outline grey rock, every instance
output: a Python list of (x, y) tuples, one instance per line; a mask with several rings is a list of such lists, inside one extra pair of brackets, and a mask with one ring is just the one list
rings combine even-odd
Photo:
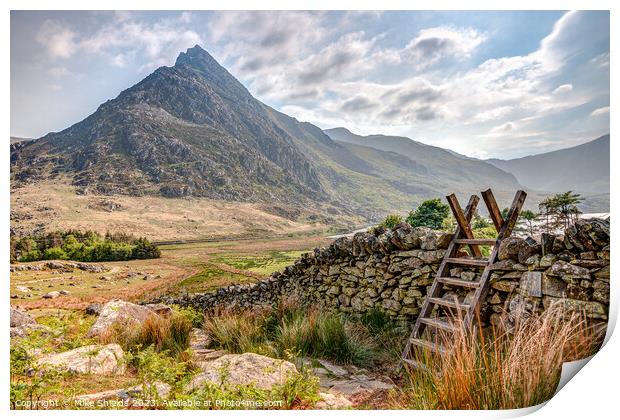
[(46, 354), (38, 358), (37, 363), (42, 366), (49, 366), (75, 373), (83, 373), (103, 375), (118, 375), (123, 374), (125, 369), (124, 362), (124, 352), (118, 344), (109, 344), (104, 346), (96, 345), (91, 345), (78, 348), (61, 353)]
[(559, 277), (582, 278), (589, 278), (590, 276), (589, 270), (578, 266), (573, 265), (564, 261), (557, 261), (545, 272), (549, 275)]
[(501, 241), (500, 246), (498, 252), (498, 257), (500, 260), (517, 259), (519, 255), (521, 249), (527, 246), (526, 242), (522, 238), (510, 237)]
[[(297, 374), (297, 369), (292, 363), (285, 361), (271, 358), (252, 353), (245, 353), (243, 354), (227, 354), (215, 360), (201, 364), (202, 371), (191, 381), (188, 387), (188, 392), (199, 388), (208, 381), (219, 386), (223, 380), (232, 385), (253, 385), (260, 389), (270, 389), (277, 385), (281, 385), (289, 379)], [(221, 376), (225, 373), (224, 377)]]
[(91, 337), (96, 336), (103, 333), (116, 323), (121, 323), (129, 325), (137, 325), (143, 322), (150, 316), (158, 316), (155, 312), (143, 306), (116, 299), (106, 303), (102, 308), (98, 318), (89, 331), (87, 335)]

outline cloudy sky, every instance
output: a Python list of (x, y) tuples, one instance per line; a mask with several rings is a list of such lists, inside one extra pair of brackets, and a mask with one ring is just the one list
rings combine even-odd
[(208, 51), (262, 101), (294, 117), (327, 128), (343, 125), (355, 133), (404, 135), (426, 143), (448, 148), (470, 156), (511, 158), (558, 149), (586, 142), (609, 132), (609, 12), (190, 12), (11, 12), (11, 135), (32, 138), (65, 128), (92, 113), (99, 104), (116, 96), (160, 66), (172, 66), (179, 52), (198, 43)]

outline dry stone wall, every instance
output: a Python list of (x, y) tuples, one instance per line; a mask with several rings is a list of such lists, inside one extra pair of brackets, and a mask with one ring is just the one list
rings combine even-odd
[[(276, 272), (269, 278), (254, 284), (232, 285), (211, 293), (160, 298), (156, 301), (186, 305), (206, 310), (220, 306), (249, 307), (276, 303), (283, 297), (294, 296), (305, 302), (322, 304), (343, 312), (360, 312), (377, 309), (405, 322), (415, 321), (452, 235), (424, 228), (412, 228), (404, 222), (392, 230), (376, 229), (371, 233), (358, 233), (351, 237), (340, 237), (330, 245), (305, 254), (281, 273)], [(491, 290), (481, 310), (483, 322), (496, 322), (504, 315), (522, 311), (542, 311), (553, 302), (561, 300), (569, 307), (585, 311), (588, 317), (606, 321), (608, 314), (610, 274), (609, 269), (609, 221), (592, 219), (578, 221), (561, 236), (544, 235), (542, 244), (532, 240), (513, 237), (504, 240), (499, 251), (499, 260), (492, 267)], [(474, 292), (446, 288), (443, 297), (456, 297), (467, 304)], [(449, 274), (467, 280), (474, 280), (479, 276), (479, 272), (454, 267)]]

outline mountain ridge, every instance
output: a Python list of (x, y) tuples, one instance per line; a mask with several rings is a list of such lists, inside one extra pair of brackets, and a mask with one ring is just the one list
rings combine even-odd
[(527, 187), (540, 191), (558, 192), (572, 190), (585, 195), (594, 194), (609, 193), (610, 169), (609, 157), (610, 149), (610, 135), (606, 134), (595, 139), (579, 145), (554, 151), (507, 160), (497, 159), (489, 159), (485, 161), (497, 167), (515, 174), (516, 178)]
[(489, 164), (461, 158), (441, 149), (420, 144), (416, 146), (441, 159), (421, 159), (416, 154), (404, 155), (395, 152), (333, 139), (317, 126), (299, 121), (260, 102), (229, 72), (201, 47), (197, 46), (180, 53), (173, 67), (161, 67), (114, 98), (102, 103), (93, 114), (57, 133), (50, 133), (36, 140), (11, 145), (11, 188), (52, 179), (66, 179), (82, 194), (160, 195), (166, 197), (200, 197), (228, 201), (273, 203), (317, 209), (328, 214), (356, 214), (374, 220), (389, 212), (408, 210), (425, 199), (444, 195), (448, 191), (456, 191), (461, 197), (490, 187), (509, 198), (520, 185), (513, 176)]

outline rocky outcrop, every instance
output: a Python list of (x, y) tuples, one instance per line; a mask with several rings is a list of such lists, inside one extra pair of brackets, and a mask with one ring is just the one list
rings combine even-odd
[(264, 356), (252, 353), (245, 353), (243, 354), (228, 354), (211, 361), (201, 363), (202, 372), (196, 375), (189, 385), (188, 390), (194, 390), (199, 388), (209, 381), (217, 386), (225, 383), (233, 386), (240, 385), (252, 385), (261, 389), (270, 389), (274, 386), (283, 384), (288, 379), (299, 373), (294, 364), (283, 360), (274, 359)]
[(70, 272), (76, 269), (92, 273), (99, 273), (107, 270), (103, 265), (80, 262), (60, 261), (53, 260), (37, 264), (27, 263), (11, 264), (10, 269), (11, 272), (22, 271), (39, 271), (48, 269), (52, 270), (56, 270), (59, 272)]
[(87, 336), (93, 337), (104, 333), (116, 323), (127, 325), (137, 325), (143, 322), (151, 316), (158, 316), (156, 313), (147, 307), (116, 299), (108, 302), (101, 308), (98, 318), (89, 331)]
[(35, 329), (46, 329), (41, 325), (37, 324), (37, 322), (25, 311), (12, 305), (10, 307), (10, 337), (22, 337), (26, 336), (29, 332)]
[(125, 369), (124, 362), (124, 352), (118, 344), (110, 344), (105, 346), (95, 345), (90, 345), (59, 353), (46, 354), (38, 358), (37, 363), (43, 367), (52, 367), (74, 373), (83, 373), (105, 375), (123, 374)]
[[(209, 309), (219, 306), (238, 306), (243, 307), (274, 304), (284, 296), (296, 296), (303, 301), (316, 303), (345, 312), (360, 312), (377, 309), (405, 322), (414, 321), (420, 309), (450, 240), (450, 234), (434, 231), (424, 228), (412, 228), (405, 222), (392, 230), (378, 229), (338, 239), (328, 246), (303, 255), (292, 265), (264, 280), (254, 284), (232, 285), (210, 293), (156, 299), (160, 301)], [(520, 307), (517, 303), (525, 301), (531, 310), (541, 311), (553, 301), (561, 300), (570, 308), (583, 307), (591, 318), (606, 320), (608, 311), (609, 299), (609, 222), (596, 219), (575, 223), (562, 238), (546, 236), (545, 253), (539, 244), (519, 238), (507, 238), (498, 251), (499, 259), (492, 267), (491, 290), (482, 307), (483, 322), (497, 320), (500, 313)], [(443, 297), (468, 302), (472, 296), (461, 289), (446, 288)], [(469, 281), (476, 280), (481, 273), (456, 267), (451, 269), (451, 275)]]

